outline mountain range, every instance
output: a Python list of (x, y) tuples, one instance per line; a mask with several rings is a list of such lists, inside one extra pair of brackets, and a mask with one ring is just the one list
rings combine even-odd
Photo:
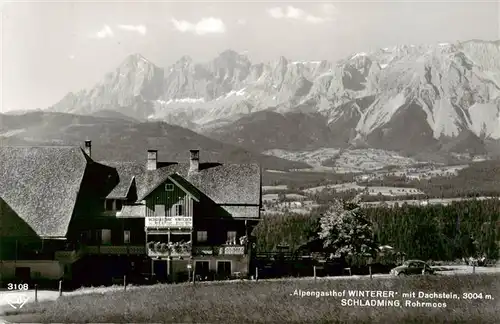
[(68, 94), (48, 110), (83, 115), (115, 112), (140, 121), (160, 121), (185, 127), (217, 140), (240, 145), (244, 148), (262, 152), (271, 149), (311, 149), (323, 147), (368, 147), (395, 150), (415, 155), (424, 151), (467, 152), (479, 155), (497, 149), (500, 135), (500, 41), (471, 40), (466, 42), (417, 45), (404, 45), (353, 54), (339, 61), (314, 61), (300, 62), (281, 57), (266, 63), (253, 63), (246, 56), (231, 50), (225, 51), (209, 62), (197, 63), (186, 55), (169, 67), (161, 68), (139, 54), (131, 55), (116, 69), (104, 75), (103, 79), (92, 88)]
[(159, 161), (186, 161), (189, 157), (188, 149), (200, 149), (200, 157), (201, 161), (242, 163), (251, 162), (258, 162), (263, 169), (282, 170), (309, 168), (308, 164), (300, 162), (291, 161), (249, 150), (212, 139), (185, 128), (163, 122), (146, 122), (134, 121), (130, 117), (111, 112), (101, 111), (99, 116), (90, 116), (51, 112), (36, 111), (22, 114), (0, 114), (0, 145), (19, 146), (48, 146), (61, 145), (82, 146), (85, 139), (92, 140), (92, 158), (98, 161), (133, 161), (146, 162), (147, 149), (157, 149)]

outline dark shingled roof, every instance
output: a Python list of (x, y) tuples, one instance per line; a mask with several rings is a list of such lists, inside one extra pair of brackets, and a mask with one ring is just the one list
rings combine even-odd
[(88, 161), (84, 152), (79, 147), (12, 147), (2, 146), (0, 150), (0, 196), (12, 209), (22, 219), (41, 237), (62, 237), (66, 235)]
[(205, 167), (201, 162), (199, 172), (189, 173), (189, 163), (179, 163), (154, 170), (147, 171), (136, 177), (136, 181), (138, 188), (138, 199), (141, 200), (153, 190), (165, 181), (171, 175), (175, 173), (182, 177), (190, 183), (197, 189), (216, 203), (222, 205), (260, 205), (260, 166), (256, 164), (209, 164)]
[(135, 176), (145, 172), (145, 165), (140, 163), (134, 162), (107, 161), (99, 161), (98, 163), (106, 165), (114, 168), (117, 170), (119, 178), (119, 182), (117, 186), (108, 194), (106, 198), (111, 199), (125, 199), (129, 192), (133, 180)]
[[(112, 199), (126, 199), (134, 179), (139, 202), (149, 193), (171, 177), (195, 197), (206, 196), (232, 213), (248, 217), (258, 216), (258, 209), (253, 210), (243, 209), (234, 205), (260, 206), (261, 172), (259, 164), (236, 164), (200, 163), (199, 172), (189, 173), (189, 163), (157, 163), (160, 167), (156, 170), (147, 171), (144, 164), (133, 162), (101, 162), (95, 163), (78, 147), (55, 146), (51, 147), (16, 147), (0, 146), (0, 197), (39, 237), (65, 237), (80, 194), (98, 186), (107, 193), (109, 189), (105, 189), (109, 170), (105, 170), (103, 164), (116, 169), (119, 179), (118, 183), (106, 197)], [(145, 205), (125, 206), (121, 213), (123, 218), (144, 215)], [(86, 170), (90, 171), (86, 188), (82, 183)], [(102, 184), (99, 177), (104, 177)]]
[(146, 214), (146, 206), (142, 204), (137, 204), (133, 205), (123, 205), (122, 210), (116, 213), (116, 217), (123, 218), (144, 218)]
[(199, 202), (202, 195), (202, 193), (195, 187), (185, 179), (178, 174), (174, 173), (169, 176), (169, 179), (175, 183), (177, 185), (183, 188), (189, 194), (198, 202)]
[(222, 208), (235, 217), (248, 218), (258, 218), (260, 214), (260, 206), (250, 206), (252, 207), (245, 206), (241, 206), (221, 205)]

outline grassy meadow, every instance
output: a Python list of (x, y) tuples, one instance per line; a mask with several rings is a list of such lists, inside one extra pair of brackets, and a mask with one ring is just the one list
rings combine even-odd
[[(391, 278), (370, 278), (350, 279), (346, 278), (330, 279), (306, 280), (288, 279), (263, 281), (221, 282), (151, 286), (122, 291), (116, 291), (75, 296), (64, 296), (53, 302), (41, 302), (37, 304), (28, 304), (16, 313), (8, 313), (4, 317), (7, 321), (19, 323), (48, 322), (62, 323), (66, 322), (163, 323), (291, 323), (495, 323), (500, 323), (500, 274), (469, 275)], [(307, 291), (380, 290), (391, 290), (400, 293), (394, 298), (400, 300), (402, 307), (341, 306), (341, 299), (350, 297), (312, 296), (299, 297), (293, 294), (297, 290)], [(428, 300), (420, 299), (419, 302), (446, 302), (447, 308), (420, 308), (404, 307), (403, 292), (419, 292), (417, 291), (454, 293), (460, 296), (464, 293), (476, 293), (491, 294), (494, 299), (463, 300), (445, 299)], [(372, 298), (366, 297), (359, 299), (366, 300)]]

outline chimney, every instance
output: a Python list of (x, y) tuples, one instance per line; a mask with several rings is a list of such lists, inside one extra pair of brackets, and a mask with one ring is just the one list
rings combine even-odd
[(190, 165), (189, 172), (195, 172), (199, 171), (199, 150), (190, 150)]
[(90, 158), (91, 156), (91, 140), (85, 140), (84, 145), (84, 151)]
[(147, 157), (147, 170), (156, 170), (157, 168), (157, 150), (148, 150)]

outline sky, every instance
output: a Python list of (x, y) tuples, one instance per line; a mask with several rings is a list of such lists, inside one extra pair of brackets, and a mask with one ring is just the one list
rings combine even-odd
[(187, 2), (106, 1), (12, 2), (0, 0), (1, 20), (0, 112), (44, 108), (53, 105), (68, 93), (91, 87), (107, 73), (113, 70), (130, 54), (139, 53), (160, 67), (167, 67), (185, 54), (200, 62), (208, 61), (224, 50), (231, 49), (245, 54), (255, 63), (271, 61), (282, 55), (293, 60), (336, 60), (357, 52), (403, 44), (416, 44), (463, 41), (471, 39), (500, 40), (500, 7), (497, 1), (365, 1), (323, 2), (207, 1)]

